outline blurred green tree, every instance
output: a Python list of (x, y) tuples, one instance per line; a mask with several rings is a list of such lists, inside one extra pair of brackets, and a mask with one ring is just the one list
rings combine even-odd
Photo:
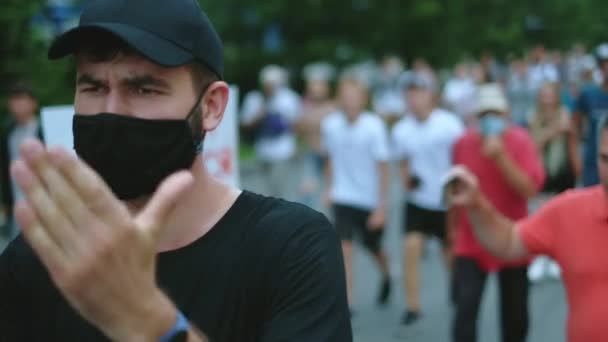
[[(341, 66), (361, 60), (380, 57), (388, 53), (395, 53), (410, 61), (417, 57), (424, 57), (436, 66), (447, 66), (467, 56), (477, 57), (486, 50), (500, 57), (521, 53), (536, 42), (544, 42), (550, 48), (568, 48), (577, 41), (590, 46), (608, 37), (608, 23), (602, 16), (608, 9), (608, 2), (604, 0), (468, 0), (459, 1), (441, 0), (408, 1), (400, 0), (303, 0), (299, 1), (277, 0), (225, 0), (221, 1), (199, 0), (215, 24), (225, 43), (226, 77), (231, 83), (236, 83), (245, 91), (257, 86), (258, 72), (263, 65), (275, 62), (292, 70), (293, 79), (298, 82), (302, 66), (311, 61), (326, 60)], [(48, 0), (2, 0), (0, 12), (0, 100), (4, 103), (5, 90), (14, 80), (23, 78), (31, 82), (45, 105), (70, 103), (73, 92), (73, 76), (72, 63), (69, 59), (55, 63), (46, 62), (46, 50), (50, 42), (47, 32), (36, 29), (32, 19), (48, 4)]]

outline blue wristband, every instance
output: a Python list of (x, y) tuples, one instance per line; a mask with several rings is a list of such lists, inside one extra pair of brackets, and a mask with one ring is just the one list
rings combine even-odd
[[(183, 336), (186, 337), (188, 332), (190, 328), (190, 325), (188, 320), (182, 313), (178, 311), (176, 321), (173, 327), (163, 336), (158, 340), (161, 342), (170, 342), (174, 341), (174, 338)], [(185, 337), (183, 340), (186, 341)]]

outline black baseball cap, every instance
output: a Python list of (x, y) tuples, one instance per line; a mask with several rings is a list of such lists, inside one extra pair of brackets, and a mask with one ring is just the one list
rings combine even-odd
[(196, 61), (202, 62), (222, 80), (224, 71), (222, 42), (209, 19), (201, 9), (197, 0), (90, 0), (85, 3), (78, 26), (62, 34), (53, 43), (48, 52), (49, 59), (58, 59), (74, 53), (90, 31), (100, 30), (108, 32), (118, 37), (139, 53), (156, 64), (167, 67), (176, 67)]

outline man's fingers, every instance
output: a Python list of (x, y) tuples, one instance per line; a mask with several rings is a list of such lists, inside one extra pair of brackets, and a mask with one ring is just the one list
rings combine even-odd
[(466, 184), (466, 186), (475, 186), (476, 184), (476, 177), (465, 167), (461, 165), (456, 166), (451, 169), (450, 174), (451, 176), (452, 174), (452, 178), (460, 181)]
[(33, 209), (24, 201), (20, 201), (15, 205), (14, 212), (15, 218), (21, 229), (23, 235), (40, 258), (47, 267), (51, 273), (57, 272), (60, 267), (66, 267), (69, 261), (69, 257), (63, 252), (61, 248), (41, 225)]
[(34, 169), (45, 186), (54, 202), (59, 206), (62, 212), (68, 216), (72, 223), (80, 229), (88, 222), (90, 213), (80, 197), (73, 187), (55, 167), (51, 165), (47, 153), (41, 144), (34, 144), (27, 142), (22, 146), (22, 154), (27, 163)]
[(45, 230), (47, 233), (58, 245), (67, 247), (74, 244), (73, 239), (74, 239), (73, 228), (69, 221), (53, 201), (38, 177), (28, 166), (24, 161), (15, 161), (11, 168), (11, 172), (17, 184), (24, 192), (28, 205), (35, 213), (41, 229)]
[[(107, 222), (116, 224), (118, 226), (124, 223), (126, 219), (130, 217), (127, 209), (115, 196), (98, 174), (82, 161), (74, 155), (62, 148), (57, 147), (49, 149), (49, 155), (52, 163), (60, 172), (64, 177), (68, 179), (84, 202), (84, 205), (89, 208), (95, 214)], [(129, 173), (129, 170), (124, 171)]]
[(193, 182), (192, 174), (187, 171), (181, 171), (170, 176), (161, 184), (147, 205), (137, 217), (136, 220), (137, 226), (146, 229), (153, 229), (152, 233), (157, 236), (160, 229), (175, 206), (180, 197), (183, 195)]

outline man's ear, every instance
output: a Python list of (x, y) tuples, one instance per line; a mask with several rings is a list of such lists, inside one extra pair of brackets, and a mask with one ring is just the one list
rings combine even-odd
[(229, 97), (229, 88), (228, 84), (222, 81), (216, 81), (210, 85), (205, 95), (201, 100), (202, 122), (202, 128), (205, 133), (216, 129), (222, 121)]

